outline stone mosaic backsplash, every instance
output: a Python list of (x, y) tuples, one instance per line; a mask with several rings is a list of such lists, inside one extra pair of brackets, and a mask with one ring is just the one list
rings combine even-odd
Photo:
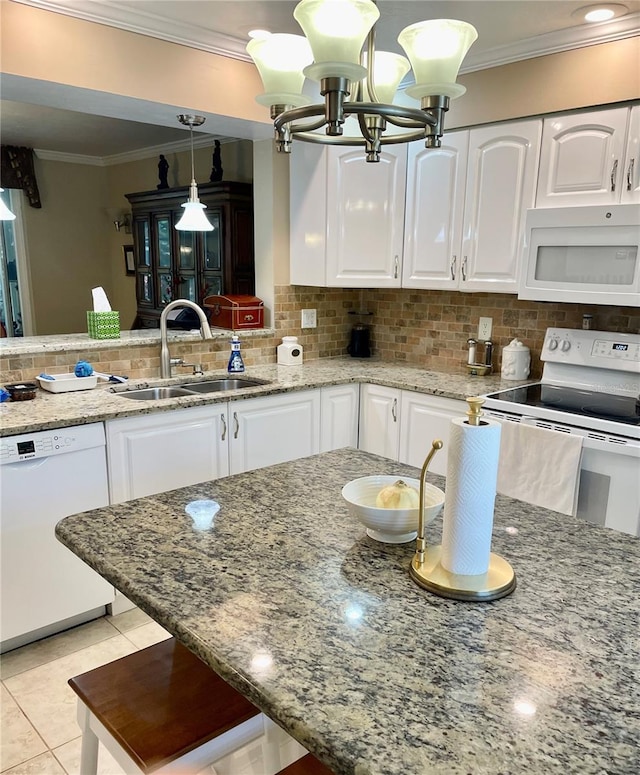
[[(580, 328), (584, 312), (593, 315), (593, 329), (637, 333), (640, 329), (640, 308), (519, 301), (512, 295), (480, 293), (469, 294), (451, 291), (392, 289), (333, 289), (296, 286), (278, 286), (275, 293), (274, 326), (276, 335), (241, 336), (243, 356), (247, 367), (275, 362), (277, 346), (283, 335), (298, 336), (307, 360), (345, 355), (351, 326), (364, 321), (371, 326), (372, 355), (377, 359), (452, 373), (464, 373), (467, 354), (467, 338), (476, 336), (479, 316), (493, 317), (494, 371), (500, 370), (500, 351), (515, 335), (532, 350), (532, 378), (539, 377), (541, 372), (539, 358), (545, 331), (550, 326)], [(158, 378), (160, 368), (159, 345), (119, 346), (118, 340), (111, 340), (88, 354), (75, 344), (65, 351), (0, 357), (0, 374), (3, 384), (32, 378), (44, 371), (68, 372), (80, 358), (89, 360), (96, 371), (125, 375), (133, 379)], [(205, 371), (226, 369), (229, 346), (226, 336), (212, 341), (195, 340), (171, 344), (171, 355), (192, 363), (201, 363)], [(301, 329), (301, 309), (317, 309), (317, 329)], [(191, 369), (176, 367), (173, 374), (191, 374)], [(364, 319), (352, 313), (363, 311), (373, 313)]]

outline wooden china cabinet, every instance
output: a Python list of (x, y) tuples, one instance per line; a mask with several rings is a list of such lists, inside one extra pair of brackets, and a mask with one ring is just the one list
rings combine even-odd
[(206, 296), (225, 294), (255, 294), (253, 218), (253, 193), (251, 184), (235, 182), (220, 182), (198, 186), (199, 199), (206, 207), (205, 214), (215, 228), (209, 232), (184, 232), (174, 228), (183, 213), (182, 203), (188, 200), (189, 188), (184, 187), (127, 194), (132, 210), (136, 279), (137, 315), (135, 328), (157, 328), (163, 308), (172, 300), (182, 298), (201, 304)]

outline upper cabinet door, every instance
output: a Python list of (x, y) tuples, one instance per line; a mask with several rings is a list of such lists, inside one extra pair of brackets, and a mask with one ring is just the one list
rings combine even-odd
[(423, 142), (414, 142), (409, 145), (407, 167), (407, 188), (405, 222), (405, 240), (402, 285), (408, 288), (458, 288), (460, 272), (464, 201), (469, 137), (469, 131), (447, 133), (443, 139), (442, 147), (438, 149), (425, 149)]
[(517, 293), (518, 270), (524, 244), (524, 231), (526, 211), (534, 206), (542, 123), (539, 119), (478, 128), (470, 131), (468, 171), (465, 200), (462, 252), (462, 263), (460, 269), (460, 290), (512, 293)]
[(363, 149), (332, 147), (326, 149), (328, 156), (327, 181), (327, 231), (326, 235), (327, 285), (339, 287), (400, 287), (403, 241), (407, 146), (386, 146), (378, 163), (367, 163)]
[(619, 202), (623, 185), (625, 157), (625, 146), (629, 109), (627, 107), (545, 118), (544, 125), (539, 180), (536, 207), (553, 207), (606, 204)]
[(623, 171), (623, 178), (621, 190), (621, 202), (627, 204), (640, 202), (640, 105), (636, 105), (631, 109), (629, 123), (629, 129), (626, 147), (626, 156)]

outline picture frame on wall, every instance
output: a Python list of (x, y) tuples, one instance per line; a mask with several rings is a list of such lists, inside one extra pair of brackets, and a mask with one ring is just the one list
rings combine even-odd
[(126, 274), (129, 275), (135, 275), (135, 266), (134, 245), (124, 245), (123, 248), (125, 264)]

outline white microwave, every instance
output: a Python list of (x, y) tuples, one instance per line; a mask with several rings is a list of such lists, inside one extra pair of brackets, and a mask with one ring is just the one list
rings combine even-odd
[(533, 209), (527, 212), (524, 250), (519, 281), (518, 298), (530, 300), (629, 306), (640, 306), (640, 204)]

